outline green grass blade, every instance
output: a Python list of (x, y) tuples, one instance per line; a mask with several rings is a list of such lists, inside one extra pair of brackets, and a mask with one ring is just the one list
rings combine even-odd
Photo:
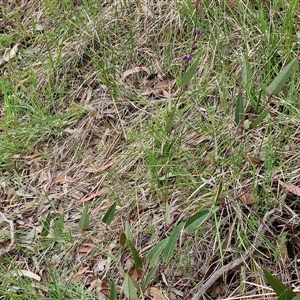
[(109, 295), (109, 300), (117, 300), (117, 294), (115, 284), (113, 280), (112, 280), (110, 284)]
[(115, 215), (116, 203), (115, 201), (109, 208), (103, 217), (102, 220), (105, 224), (109, 226), (111, 223)]
[(156, 273), (159, 267), (158, 265), (156, 266), (155, 266), (151, 269), (149, 271), (145, 277), (142, 283), (142, 290), (144, 291), (148, 286), (151, 281)]
[(82, 230), (84, 230), (88, 228), (90, 223), (90, 219), (89, 212), (88, 213), (89, 208), (87, 203), (85, 203), (82, 215), (79, 221), (79, 228)]
[(133, 258), (135, 263), (135, 267), (138, 271), (139, 270), (142, 268), (143, 264), (141, 259), (133, 243), (128, 239), (127, 238), (127, 243), (130, 249), (133, 256)]
[(251, 121), (250, 128), (253, 128), (260, 124), (266, 117), (269, 113), (271, 109), (272, 108), (268, 108), (266, 109), (255, 119), (254, 120), (252, 123)]
[(263, 269), (263, 272), (265, 277), (267, 281), (271, 286), (275, 292), (278, 297), (284, 292), (287, 291), (288, 294), (287, 294), (289, 298), (287, 299), (291, 299), (296, 296), (297, 296), (297, 294), (293, 292), (290, 288), (285, 285), (278, 279), (268, 272), (267, 270)]
[(208, 210), (203, 210), (197, 212), (186, 220), (185, 225), (184, 227), (187, 234), (191, 234), (192, 233), (200, 226), (212, 215), (212, 211)]
[(180, 233), (184, 225), (184, 224), (182, 221), (171, 233), (169, 237), (169, 239), (164, 249), (162, 254), (162, 258), (165, 263), (168, 263), (172, 257), (174, 253), (175, 249), (177, 245), (177, 241), (180, 235)]
[(242, 93), (239, 93), (236, 102), (235, 117), (234, 121), (237, 126), (240, 122), (240, 121), (244, 119), (244, 106)]
[(244, 58), (243, 71), (243, 81), (244, 85), (245, 85), (249, 84), (252, 76), (252, 72), (250, 66), (249, 60), (247, 55), (245, 54)]
[(54, 233), (55, 237), (60, 237), (62, 234), (64, 230), (64, 224), (65, 218), (65, 214), (61, 214), (63, 215), (60, 215), (58, 219), (55, 221), (54, 228)]
[(124, 293), (128, 299), (133, 300), (137, 300), (139, 299), (137, 293), (137, 287), (136, 287), (134, 282), (128, 274), (126, 274), (125, 279), (123, 285), (123, 289)]
[(296, 59), (293, 59), (286, 67), (281, 70), (281, 71), (275, 78), (272, 82), (267, 88), (266, 90), (269, 95), (275, 95), (281, 92), (287, 81), (293, 72), (294, 71), (295, 71), (298, 65), (298, 63)]
[(41, 236), (47, 236), (49, 234), (51, 221), (51, 215), (49, 212), (43, 225), (43, 226), (41, 234)]
[(158, 259), (165, 247), (169, 239), (170, 238), (166, 238), (161, 241), (150, 250), (147, 255), (148, 261), (149, 259), (150, 267), (151, 267), (156, 263)]
[(198, 66), (199, 64), (200, 58), (197, 58), (191, 65), (186, 72), (182, 77), (179, 85), (181, 86), (179, 87), (183, 87), (189, 84), (189, 83), (195, 74)]

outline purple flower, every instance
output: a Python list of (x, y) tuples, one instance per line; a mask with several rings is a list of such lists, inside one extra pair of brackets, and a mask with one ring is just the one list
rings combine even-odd
[(204, 35), (205, 34), (205, 30), (198, 28), (196, 30), (196, 35)]
[(185, 55), (184, 57), (183, 55), (183, 60), (186, 62), (188, 62), (192, 60), (192, 55)]

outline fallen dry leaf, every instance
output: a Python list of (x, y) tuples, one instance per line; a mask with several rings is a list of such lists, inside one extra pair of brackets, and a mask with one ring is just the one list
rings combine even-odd
[(161, 290), (155, 287), (151, 287), (147, 290), (149, 290), (149, 293), (153, 300), (165, 300), (167, 299), (164, 295)]
[(41, 156), (41, 154), (39, 153), (35, 153), (35, 154), (22, 157), (24, 158), (22, 159), (31, 160)]
[(86, 197), (83, 198), (76, 202), (79, 203), (83, 203), (89, 201), (94, 198), (97, 197), (104, 195), (108, 193), (108, 189), (104, 188), (100, 189), (99, 191), (91, 193), (90, 196)]
[(139, 72), (142, 71), (146, 72), (149, 76), (150, 74), (150, 72), (148, 68), (144, 66), (140, 67), (135, 67), (131, 69), (125, 71), (122, 76), (122, 80), (124, 81), (127, 77), (131, 75)]
[(168, 98), (170, 97), (170, 94), (165, 90), (163, 89), (161, 90), (163, 97)]
[(253, 157), (248, 155), (245, 156), (248, 162), (252, 165), (256, 165), (263, 164), (264, 162), (264, 161), (258, 158)]
[(280, 180), (279, 179), (279, 184), (283, 187), (289, 192), (295, 195), (300, 197), (300, 188), (292, 184), (287, 184), (283, 182)]
[(85, 168), (81, 171), (88, 173), (96, 173), (99, 171), (97, 169), (89, 167)]
[(90, 267), (85, 267), (81, 269), (77, 272), (76, 276), (77, 275), (81, 275), (85, 273), (89, 268)]
[(152, 74), (142, 82), (145, 89), (142, 93), (143, 96), (148, 96), (152, 95), (160, 97), (169, 98), (170, 96), (170, 92), (174, 87), (175, 83), (175, 79), (172, 77), (162, 76), (158, 74)]
[(49, 170), (47, 171), (43, 169), (42, 171), (41, 169), (40, 175), (38, 181), (39, 185), (40, 185), (44, 182), (46, 181), (50, 181), (51, 179), (51, 175)]
[(72, 177), (68, 176), (56, 176), (58, 177), (54, 177), (52, 181), (54, 183), (69, 183), (72, 179)]
[(89, 247), (82, 247), (78, 249), (78, 252), (81, 253), (86, 253), (90, 251), (92, 249)]
[(38, 275), (28, 270), (18, 270), (13, 273), (14, 276), (23, 276), (31, 278), (35, 280), (40, 281), (41, 279), (42, 278)]
[(2, 58), (0, 60), (0, 68), (6, 65), (9, 61), (15, 57), (18, 51), (18, 49), (20, 45), (18, 42), (17, 44), (15, 44), (12, 48), (7, 51), (6, 52)]
[(247, 192), (239, 196), (239, 198), (244, 204), (248, 205), (252, 205), (254, 204), (254, 200), (251, 194), (252, 193), (247, 193)]
[(109, 297), (110, 292), (109, 285), (108, 281), (104, 279), (103, 281), (102, 279), (101, 287), (101, 291), (105, 296)]

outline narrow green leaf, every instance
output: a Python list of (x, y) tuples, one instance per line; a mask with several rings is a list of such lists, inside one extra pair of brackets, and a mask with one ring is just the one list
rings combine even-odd
[(197, 228), (203, 224), (212, 214), (213, 213), (209, 210), (203, 210), (197, 212), (191, 216), (186, 220), (185, 225), (184, 227), (187, 234), (191, 234)]
[(241, 91), (238, 95), (236, 102), (235, 114), (235, 118), (234, 121), (237, 126), (241, 120), (244, 120), (244, 110), (243, 97)]
[(195, 74), (200, 61), (200, 58), (197, 58), (191, 65), (187, 70), (185, 74), (182, 77), (179, 85), (182, 87), (186, 86), (191, 80)]
[(123, 232), (120, 234), (120, 245), (123, 246), (124, 246), (127, 240), (126, 234)]
[(169, 237), (165, 239), (164, 239), (161, 241), (150, 250), (147, 255), (148, 261), (149, 259), (150, 267), (151, 267), (156, 263), (163, 250), (169, 239)]
[(142, 290), (144, 291), (148, 286), (151, 281), (155, 275), (159, 267), (158, 265), (156, 266), (155, 266), (151, 269), (149, 271), (145, 277), (142, 283)]
[(110, 284), (109, 295), (109, 300), (117, 300), (117, 294), (115, 284), (113, 280), (112, 280)]
[[(223, 184), (222, 180), (221, 180), (218, 186), (218, 189), (213, 202), (215, 206), (216, 202), (217, 203), (218, 203), (220, 195), (221, 195), (223, 188)], [(215, 207), (214, 210), (218, 209)]]
[(293, 59), (288, 65), (281, 70), (281, 71), (275, 78), (272, 82), (267, 88), (266, 90), (268, 94), (273, 95), (275, 95), (281, 92), (287, 81), (293, 72), (294, 71), (296, 70), (298, 66), (298, 62), (297, 59)]
[(260, 124), (266, 117), (269, 113), (271, 109), (272, 108), (268, 108), (266, 109), (255, 119), (251, 122), (250, 127), (251, 128), (253, 128)]
[(123, 289), (124, 293), (129, 300), (138, 300), (137, 289), (134, 282), (128, 274), (126, 274), (125, 277), (123, 285)]
[(133, 243), (128, 239), (127, 238), (127, 243), (130, 249), (133, 256), (134, 262), (135, 262), (135, 266), (136, 270), (138, 270), (142, 269), (143, 264), (141, 259)]
[(126, 235), (127, 239), (132, 240), (132, 229), (130, 224), (127, 220), (125, 224), (125, 229), (124, 231)]
[(247, 55), (245, 53), (244, 57), (243, 72), (243, 81), (244, 85), (246, 85), (250, 84), (250, 81), (252, 76), (252, 72), (250, 66), (249, 60)]
[(289, 297), (289, 291), (286, 289), (278, 298), (278, 300), (290, 300), (293, 299)]
[(82, 230), (84, 230), (88, 228), (89, 226), (90, 221), (89, 212), (88, 213), (89, 208), (87, 203), (85, 203), (84, 207), (83, 212), (79, 221), (79, 228)]
[(184, 224), (182, 221), (171, 233), (169, 237), (169, 239), (162, 253), (162, 258), (165, 263), (168, 263), (172, 257), (175, 249), (177, 245), (177, 241), (179, 237)]
[(284, 292), (287, 290), (288, 295), (289, 299), (291, 299), (296, 296), (297, 296), (297, 294), (293, 292), (290, 288), (285, 285), (279, 280), (267, 271), (268, 270), (263, 269), (263, 272), (265, 277), (267, 281), (271, 286), (275, 292), (278, 297)]
[(106, 225), (110, 225), (115, 215), (116, 204), (118, 203), (114, 202), (109, 208), (102, 219), (102, 220)]
[(173, 108), (168, 112), (165, 128), (165, 131), (168, 135), (172, 130), (172, 126), (173, 128), (175, 117), (176, 109), (175, 107)]
[(43, 226), (41, 234), (41, 236), (47, 236), (49, 234), (50, 228), (51, 219), (51, 215), (49, 212), (43, 225)]
[(65, 214), (63, 214), (55, 221), (54, 226), (54, 235), (57, 237), (61, 236), (63, 232), (64, 228), (64, 222)]

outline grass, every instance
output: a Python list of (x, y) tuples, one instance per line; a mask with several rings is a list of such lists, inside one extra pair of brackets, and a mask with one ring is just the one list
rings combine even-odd
[[(297, 255), (299, 248), (299, 208), (296, 188), (299, 184), (299, 69), (293, 72), (281, 92), (270, 96), (265, 92), (278, 73), (299, 54), (299, 5), (297, 0), (265, 2), (257, 1), (212, 1), (195, 10), (194, 1), (159, 1), (152, 4), (140, 1), (42, 1), (10, 2), (1, 6), (0, 57), (4, 57), (15, 45), (20, 44), (1, 66), (0, 89), (1, 109), (0, 113), (1, 193), (0, 210), (14, 225), (14, 247), (9, 247), (11, 237), (10, 224), (1, 220), (1, 244), (4, 251), (0, 257), (0, 299), (83, 299), (116, 298), (145, 299), (155, 292), (165, 293), (159, 299), (191, 299), (218, 269), (244, 254), (251, 246), (264, 216), (275, 207), (281, 209), (281, 216), (266, 225), (268, 229), (261, 237), (252, 256), (240, 266), (218, 278), (204, 299), (242, 299), (271, 297), (260, 268), (265, 268), (291, 286), (298, 283)], [(211, 213), (204, 223), (190, 234), (182, 233), (175, 239), (176, 228), (191, 216), (206, 210)], [(163, 244), (151, 275), (148, 252), (163, 240), (174, 246), (173, 252)], [(183, 75), (198, 58), (200, 63), (186, 83), (182, 84)], [(82, 231), (78, 225), (84, 213), (89, 217), (88, 228)], [(206, 30), (193, 44), (195, 27)], [(254, 126), (248, 126), (267, 109), (271, 110)], [(236, 115), (238, 94), (244, 110), (242, 114)], [(193, 55), (191, 62), (182, 61), (183, 55)], [(109, 211), (111, 219), (106, 225), (103, 218)], [(136, 268), (139, 257), (142, 261), (142, 271)], [(292, 185), (292, 190), (284, 187), (279, 181)], [(84, 212), (84, 203), (88, 203), (88, 212)], [(115, 212), (108, 210), (116, 202)], [(138, 73), (134, 68), (144, 66)]]

